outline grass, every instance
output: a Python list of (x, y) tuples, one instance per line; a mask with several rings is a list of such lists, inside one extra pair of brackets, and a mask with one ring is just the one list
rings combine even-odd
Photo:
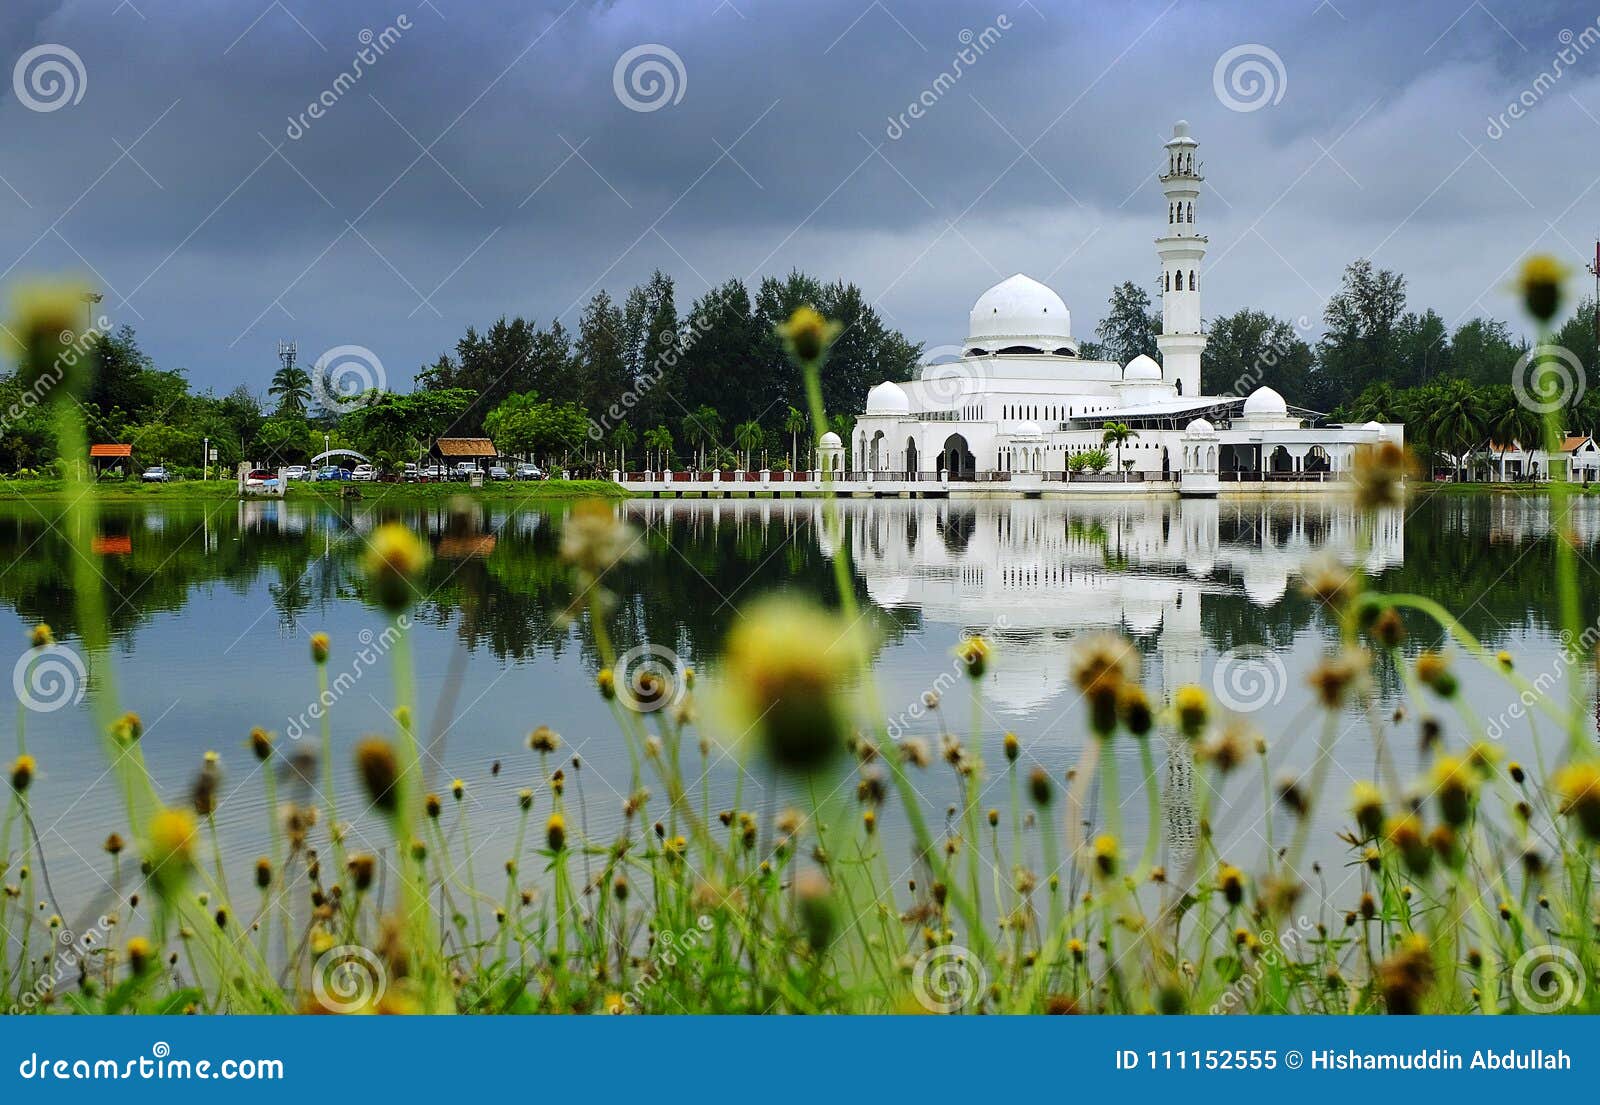
[[(503, 736), (503, 769), (522, 782), (511, 858), (499, 872), (475, 866), (469, 778), (425, 794), (409, 647), (405, 619), (430, 552), (420, 537), (391, 524), (371, 535), (365, 571), (392, 620), (393, 725), (357, 749), (358, 791), (334, 795), (326, 714), (320, 768), (295, 749), (299, 773), (324, 782), (303, 802), (266, 794), (272, 854), (231, 872), (216, 847), (217, 768), (204, 762), (186, 799), (163, 801), (143, 761), (139, 720), (120, 711), (88, 545), (76, 600), (97, 693), (95, 725), (123, 806), (107, 817), (106, 875), (119, 892), (112, 928), (61, 970), (63, 913), (52, 899), (28, 801), (35, 763), (20, 710), (9, 808), (0, 836), (7, 877), (0, 926), (18, 934), (0, 958), (0, 985), (19, 1009), (87, 1012), (705, 1013), (1074, 1012), (1498, 1013), (1600, 1010), (1594, 876), (1600, 829), (1600, 773), (1579, 690), (1593, 661), (1593, 635), (1575, 635), (1574, 695), (1560, 700), (1481, 644), (1428, 596), (1374, 592), (1358, 572), (1329, 564), (1306, 573), (1337, 645), (1307, 674), (1322, 705), (1289, 729), (1314, 733), (1322, 755), (1302, 778), (1270, 775), (1265, 736), (1220, 713), (1202, 688), (1181, 687), (1167, 703), (1146, 698), (1133, 644), (1113, 635), (1078, 637), (1071, 648), (1085, 740), (1078, 763), (1056, 777), (1031, 763), (1028, 735), (1008, 736), (996, 757), (979, 739), (982, 673), (1005, 659), (1001, 643), (969, 638), (952, 660), (967, 688), (924, 700), (945, 735), (938, 746), (890, 737), (844, 547), (836, 554), (837, 608), (807, 596), (747, 605), (712, 682), (676, 665), (623, 669), (611, 643), (607, 572), (640, 546), (613, 505), (586, 499), (566, 517), (561, 547), (599, 662), (591, 693), (623, 738), (631, 770), (620, 833), (591, 836), (583, 766), (547, 728)], [(1225, 782), (1242, 776), (1282, 834), (1248, 872), (1219, 851), (1208, 820)], [(1498, 679), (1526, 700), (1535, 764), (1508, 762), (1458, 696), (1462, 680)], [(1188, 763), (1195, 793), (1194, 849), (1169, 869), (1157, 863), (1164, 830), (1157, 748)], [(1366, 714), (1378, 752), (1372, 775), (1344, 798), (1329, 769), (1342, 710)], [(703, 780), (728, 734), (749, 770), (775, 783), (765, 794), (713, 808)], [(1393, 447), (1362, 455), (1355, 486), (1366, 509), (1396, 501), (1407, 460)], [(786, 333), (816, 414), (827, 329), (800, 314)], [(1334, 806), (1349, 877), (1330, 880), (1309, 858), (1318, 807)], [(1419, 732), (1427, 768), (1417, 779), (1398, 774), (1392, 747)], [(324, 687), (338, 644), (314, 639), (305, 692)], [(264, 732), (251, 739), (269, 788), (286, 756)], [(1406, 636), (1442, 632), (1451, 650), (1407, 659)], [(91, 535), (98, 495), (75, 496), (71, 533)], [(885, 847), (881, 819), (905, 823), (910, 860)], [(1380, 672), (1400, 685), (1407, 722), (1379, 700)], [(931, 785), (953, 789), (959, 799), (936, 810), (921, 795)], [(1558, 559), (1564, 619), (1577, 568)], [(381, 826), (371, 848), (347, 828), (362, 817)], [(1138, 760), (1138, 778), (1118, 777), (1121, 750)], [(1121, 821), (1143, 817), (1142, 850)], [(778, 783), (794, 804), (774, 809)]]
[[(562, 500), (627, 497), (627, 493), (609, 480), (549, 480), (526, 482), (504, 481), (473, 488), (464, 483), (408, 484), (404, 483), (296, 482), (290, 488), (287, 498), (333, 500), (343, 499), (346, 489), (353, 489), (364, 500), (381, 499), (398, 503), (442, 501), (462, 495), (490, 501)], [(195, 480), (161, 484), (145, 484), (134, 481), (106, 481), (93, 484), (94, 497), (101, 502), (214, 502), (238, 497), (234, 482), (222, 480)], [(86, 486), (70, 479), (0, 479), (0, 501), (60, 502), (82, 494)]]

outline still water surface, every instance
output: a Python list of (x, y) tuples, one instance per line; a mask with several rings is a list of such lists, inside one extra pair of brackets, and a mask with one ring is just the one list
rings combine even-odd
[[(1303, 677), (1337, 638), (1298, 585), (1302, 565), (1323, 550), (1364, 565), (1381, 589), (1427, 594), (1447, 604), (1488, 647), (1510, 649), (1524, 675), (1569, 678), (1556, 628), (1548, 502), (1541, 497), (1437, 497), (1379, 517), (1365, 536), (1353, 511), (1337, 501), (865, 501), (841, 503), (843, 534), (829, 530), (818, 501), (628, 502), (617, 508), (644, 533), (648, 556), (613, 571), (611, 635), (619, 651), (648, 646), (693, 664), (708, 697), (716, 689), (716, 651), (742, 604), (777, 587), (830, 595), (833, 555), (848, 546), (856, 588), (882, 639), (875, 678), (896, 736), (979, 735), (994, 777), (984, 805), (1007, 804), (999, 743), (1008, 730), (1059, 780), (1084, 748), (1083, 712), (1070, 679), (1070, 639), (1097, 628), (1127, 633), (1143, 652), (1146, 687), (1158, 702), (1186, 682), (1211, 689), (1268, 739), (1270, 776), (1309, 769), (1324, 727)], [(358, 567), (365, 532), (394, 516), (427, 533), (436, 553), (409, 635), (418, 669), (418, 723), (434, 743), (430, 788), (465, 779), (478, 871), (496, 871), (510, 850), (519, 788), (539, 785), (523, 738), (536, 725), (551, 725), (583, 764), (568, 786), (597, 838), (615, 831), (630, 774), (624, 741), (593, 687), (599, 663), (587, 621), (563, 616), (575, 592), (555, 553), (563, 507), (326, 505), (291, 502), (108, 506), (95, 547), (109, 591), (121, 704), (145, 719), (144, 752), (164, 795), (181, 802), (208, 748), (220, 752), (226, 776), (217, 827), (237, 894), (267, 842), (262, 781), (245, 741), (252, 725), (276, 731), (284, 748), (318, 745), (308, 635), (326, 630), (335, 644), (328, 674), (342, 688), (330, 710), (342, 791), (350, 793), (349, 750), (362, 734), (386, 730), (392, 692), (382, 614), (366, 595)], [(22, 711), (41, 774), (31, 795), (55, 893), (67, 913), (106, 907), (113, 896), (102, 841), (112, 829), (129, 835), (89, 721), (89, 701), (34, 688), (49, 709)], [(68, 548), (52, 507), (0, 507), (0, 635), (19, 657), (29, 626), (47, 621), (75, 648)], [(1373, 711), (1340, 717), (1313, 855), (1342, 864), (1333, 836), (1351, 782), (1373, 777), (1381, 739), (1405, 779), (1420, 765), (1415, 710), (1394, 721), (1401, 693), (1393, 672), (1379, 671), (1383, 699)], [(1286, 831), (1281, 812), (1263, 817), (1258, 765), (1219, 793), (1213, 823), (1230, 861), (1249, 867)], [(1168, 863), (1186, 856), (1194, 831), (1192, 770), (1162, 743), (1163, 846)], [(1496, 679), (1467, 672), (1463, 697), (1515, 757), (1533, 759), (1529, 723), (1512, 720), (1513, 692)], [(1600, 615), (1600, 499), (1586, 497), (1574, 510), (1587, 625)], [(953, 666), (951, 648), (974, 631), (991, 635), (996, 654), (975, 701)], [(713, 811), (729, 803), (742, 768), (719, 744), (705, 774)], [(947, 768), (917, 780), (937, 821), (958, 792)], [(743, 803), (760, 812), (782, 804), (764, 770), (743, 773)], [(1144, 838), (1145, 796), (1124, 793), (1119, 817), (1132, 844)], [(1470, 724), (1449, 707), (1439, 712), (1453, 741), (1469, 739)], [(355, 845), (387, 843), (382, 827), (358, 819)], [(1117, 747), (1121, 780), (1140, 777), (1138, 752)], [(1439, 637), (1414, 621), (1411, 652)], [(938, 712), (920, 705), (928, 689), (945, 691)], [(885, 818), (886, 839), (907, 853), (893, 818)]]

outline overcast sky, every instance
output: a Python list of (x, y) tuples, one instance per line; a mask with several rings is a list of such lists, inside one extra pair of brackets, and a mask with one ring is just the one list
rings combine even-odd
[[(1154, 175), (1174, 119), (1189, 119), (1208, 177), (1196, 228), (1210, 236), (1203, 304), (1207, 317), (1249, 306), (1316, 321), (1346, 262), (1362, 254), (1409, 277), (1412, 306), (1435, 306), (1451, 323), (1480, 312), (1515, 320), (1509, 270), (1531, 249), (1587, 260), (1600, 227), (1600, 8), (1535, 0), (1400, 4), (1326, 0), (961, 4), (932, 0), (388, 0), (6, 0), (0, 42), (0, 285), (40, 274), (83, 273), (105, 292), (105, 314), (133, 326), (162, 367), (184, 367), (199, 386), (265, 388), (278, 338), (297, 339), (305, 363), (334, 345), (370, 347), (400, 390), (469, 325), (512, 313), (575, 325), (580, 306), (601, 286), (619, 297), (658, 266), (678, 278), (680, 310), (711, 283), (801, 270), (857, 282), (891, 323), (931, 347), (962, 340), (971, 303), (987, 286), (1020, 269), (1055, 287), (1074, 311), (1074, 333), (1089, 337), (1113, 283), (1131, 278), (1153, 289), (1165, 206)], [(339, 87), (370, 36), (372, 61)], [(920, 118), (895, 122), (918, 98), (931, 101)]]

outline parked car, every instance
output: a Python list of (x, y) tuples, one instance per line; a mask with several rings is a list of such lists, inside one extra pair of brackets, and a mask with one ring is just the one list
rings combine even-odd
[(511, 478), (510, 473), (505, 467), (498, 465), (493, 465), (488, 470), (488, 478), (491, 480), (508, 480)]
[(515, 471), (515, 478), (519, 480), (541, 480), (546, 478), (546, 473), (535, 464), (525, 462), (517, 465)]
[(283, 470), (284, 478), (288, 480), (303, 480), (308, 478), (309, 472), (308, 467), (301, 465), (288, 466)]
[(165, 483), (171, 481), (171, 477), (166, 467), (162, 465), (147, 467), (143, 472), (141, 478), (142, 482), (156, 482)]
[(316, 482), (348, 480), (350, 476), (348, 471), (338, 466), (328, 465), (318, 470), (315, 477)]
[(376, 467), (370, 464), (360, 464), (355, 467), (351, 473), (349, 478), (354, 481), (367, 482), (377, 481), (378, 473)]
[(470, 461), (462, 461), (457, 463), (452, 471), (453, 478), (459, 480), (468, 480), (477, 469), (477, 463)]
[(450, 478), (449, 470), (443, 464), (434, 464), (423, 469), (423, 477), (426, 481), (433, 482), (442, 482)]

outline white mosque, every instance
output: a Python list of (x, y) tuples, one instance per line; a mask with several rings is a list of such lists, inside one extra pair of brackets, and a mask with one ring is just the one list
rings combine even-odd
[[(1161, 267), (1162, 332), (1157, 339), (1161, 363), (1142, 354), (1125, 365), (1081, 358), (1067, 305), (1054, 291), (1024, 274), (1015, 274), (981, 294), (971, 310), (967, 338), (951, 358), (924, 366), (919, 379), (904, 383), (884, 382), (870, 390), (865, 411), (855, 424), (847, 457), (837, 438), (822, 443), (847, 481), (868, 480), (876, 484), (978, 482), (1004, 483), (1019, 491), (1066, 479), (1072, 454), (1100, 449), (1108, 424), (1121, 423), (1136, 433), (1121, 445), (1121, 469), (1098, 477), (1099, 482), (1137, 480), (1150, 489), (1210, 496), (1225, 488), (1309, 489), (1331, 485), (1350, 464), (1359, 445), (1403, 440), (1402, 424), (1324, 424), (1315, 412), (1289, 407), (1282, 396), (1255, 377), (1237, 382), (1237, 394), (1201, 395), (1201, 358), (1206, 345), (1200, 302), (1207, 237), (1198, 231), (1196, 208), (1204, 178), (1187, 122), (1176, 123), (1160, 178), (1168, 210), (1164, 233), (1155, 240)], [(1071, 481), (1093, 483), (1096, 477), (1072, 473)]]

